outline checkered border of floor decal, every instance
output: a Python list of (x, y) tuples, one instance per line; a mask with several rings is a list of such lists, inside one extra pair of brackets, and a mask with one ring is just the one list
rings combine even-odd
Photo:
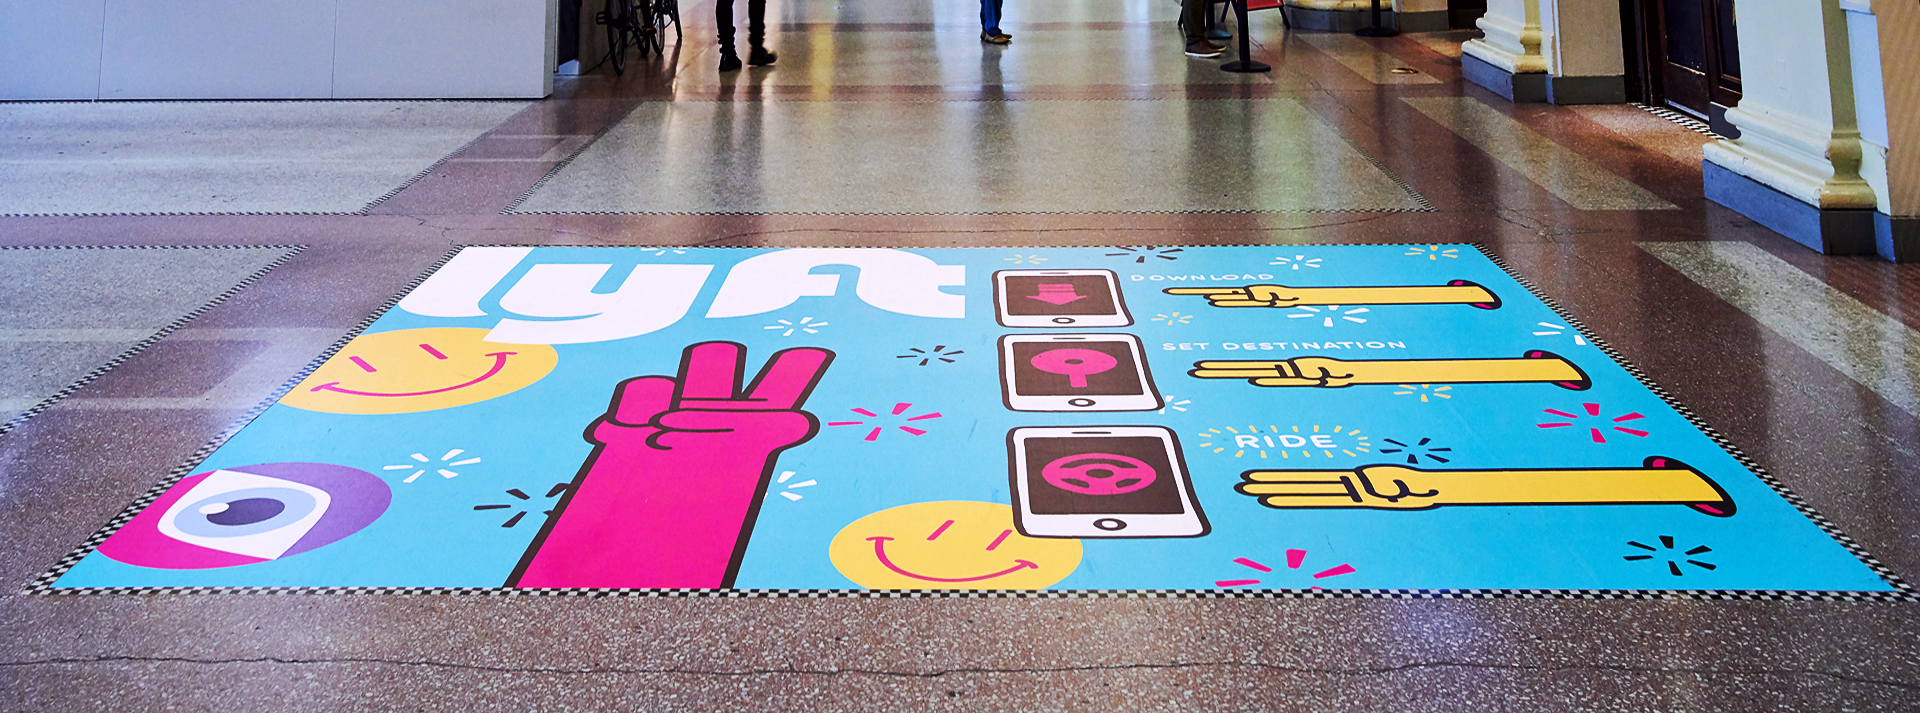
[[(556, 164), (523, 193), (501, 209), (500, 215), (608, 215), (665, 216), (754, 216), (777, 215), (804, 216), (904, 216), (1049, 215), (1260, 214), (1323, 214), (1344, 213), (1365, 214), (1438, 212), (1438, 208), (1403, 178), (1370, 153), (1336, 130), (1335, 134), (1366, 161), (1380, 171), (1414, 201), (1418, 207), (1375, 210), (1329, 209), (1291, 210), (1261, 210), (1255, 209), (1164, 211), (1022, 211), (946, 212), (752, 212), (721, 211), (717, 212), (585, 211), (518, 211), (518, 207), (533, 196), (573, 162), (601, 140), (606, 134), (624, 123), (627, 114), (614, 120)], [(637, 103), (628, 115), (640, 107)]]
[[(458, 253), (464, 245), (453, 247), (377, 309), (355, 325), (276, 388), (266, 397), (197, 449), (183, 462), (91, 536), (79, 547), (62, 558), (50, 569), (29, 583), (24, 592), (35, 593), (50, 591), (53, 583), (181, 479), (191, 474), (198, 465), (314, 371), (396, 305), (406, 295), (423, 283)], [(107, 588), (107, 592), (139, 591), (135, 588)], [(166, 591), (190, 591), (197, 588), (160, 588)]]
[(1697, 133), (1716, 139), (1725, 139), (1725, 137), (1713, 131), (1709, 124), (1682, 112), (1663, 107), (1657, 107), (1639, 103), (1631, 103), (1630, 105), (1665, 119)]
[(25, 594), (55, 596), (84, 595), (424, 595), (496, 597), (679, 598), (700, 599), (1220, 599), (1243, 600), (1544, 600), (1854, 602), (1912, 602), (1916, 599), (1902, 592), (1798, 591), (1788, 590), (1643, 590), (1511, 589), (1405, 590), (1381, 589), (1323, 590), (1233, 590), (1211, 589), (1089, 590), (994, 590), (660, 589), (529, 589), (422, 587), (178, 587), (100, 588), (29, 590)]
[(1474, 244), (1482, 253), (1628, 373), (1749, 470), (1808, 519), (1896, 590), (1889, 598), (1900, 601), (1920, 601), (1920, 594), (1871, 554), (1751, 457), (1673, 396), (1636, 365), (1607, 342), (1596, 335), (1585, 325), (1484, 245)]
[(280, 249), (286, 251), (282, 255), (207, 302), (162, 327), (158, 330), (21, 413), (0, 425), (0, 436), (7, 433), (146, 349), (188, 323), (256, 282), (268, 273), (289, 261), (307, 247), (299, 245), (256, 245), (224, 246), (0, 246), (0, 250), (141, 250), (164, 249)]
[[(1178, 589), (1111, 590), (881, 590), (845, 589), (510, 589), (502, 587), (107, 587), (52, 588), (53, 583), (248, 424), (446, 264), (464, 247), (579, 247), (653, 249), (722, 246), (481, 244), (457, 245), (221, 433), (215, 436), (112, 520), (22, 589), (25, 595), (279, 594), (296, 595), (372, 594), (528, 597), (555, 596), (605, 597), (862, 599), (867, 598), (989, 599), (1238, 599), (1261, 600), (1560, 600), (1854, 602), (1920, 602), (1920, 593), (1688, 408), (1485, 245), (1478, 243), (1447, 243), (1474, 247), (1570, 326), (1722, 448), (1801, 513), (1895, 589), (1891, 591), (1518, 589), (1404, 589), (1276, 590)], [(1328, 245), (1430, 245), (1423, 243), (1356, 243)], [(1214, 247), (1267, 247), (1244, 243)], [(1107, 245), (1074, 248), (1116, 248), (1129, 246)], [(760, 249), (779, 246), (723, 246)]]

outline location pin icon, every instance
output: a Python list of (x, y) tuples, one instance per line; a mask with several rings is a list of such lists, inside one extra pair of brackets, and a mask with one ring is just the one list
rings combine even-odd
[(1083, 348), (1061, 348), (1041, 352), (1030, 360), (1033, 367), (1042, 371), (1067, 376), (1071, 387), (1084, 388), (1088, 386), (1087, 376), (1103, 373), (1118, 366), (1118, 360), (1104, 352)]

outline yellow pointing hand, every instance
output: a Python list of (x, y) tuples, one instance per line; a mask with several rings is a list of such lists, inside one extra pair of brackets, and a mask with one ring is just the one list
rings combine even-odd
[(1641, 467), (1601, 468), (1455, 470), (1425, 470), (1395, 465), (1369, 465), (1350, 470), (1246, 471), (1236, 491), (1258, 498), (1264, 506), (1282, 509), (1305, 508), (1354, 508), (1417, 510), (1459, 505), (1593, 505), (1678, 504), (1715, 517), (1733, 516), (1736, 506), (1724, 490), (1702, 472), (1675, 459), (1657, 456), (1645, 459)]
[(1197, 295), (1206, 297), (1211, 306), (1226, 308), (1260, 307), (1283, 308), (1307, 305), (1412, 305), (1465, 304), (1485, 309), (1497, 309), (1502, 301), (1489, 290), (1471, 281), (1454, 279), (1444, 286), (1311, 287), (1295, 287), (1261, 284), (1233, 287), (1168, 288), (1165, 293), (1175, 295)]
[(1532, 350), (1519, 358), (1403, 360), (1346, 360), (1317, 356), (1306, 356), (1277, 361), (1200, 361), (1188, 375), (1204, 379), (1246, 379), (1254, 385), (1266, 387), (1342, 387), (1356, 384), (1463, 383), (1550, 383), (1573, 390), (1584, 390), (1591, 387), (1591, 380), (1573, 363), (1551, 352)]

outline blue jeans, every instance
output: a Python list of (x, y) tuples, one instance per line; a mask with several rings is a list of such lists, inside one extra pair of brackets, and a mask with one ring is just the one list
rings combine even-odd
[(1003, 0), (982, 0), (981, 18), (984, 30), (993, 31), (999, 30)]

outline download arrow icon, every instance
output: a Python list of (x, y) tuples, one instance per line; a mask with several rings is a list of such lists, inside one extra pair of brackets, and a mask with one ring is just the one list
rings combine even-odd
[(1087, 296), (1077, 294), (1074, 285), (1067, 283), (1044, 283), (1037, 286), (1039, 294), (1027, 297), (1057, 305), (1063, 305), (1086, 298)]

